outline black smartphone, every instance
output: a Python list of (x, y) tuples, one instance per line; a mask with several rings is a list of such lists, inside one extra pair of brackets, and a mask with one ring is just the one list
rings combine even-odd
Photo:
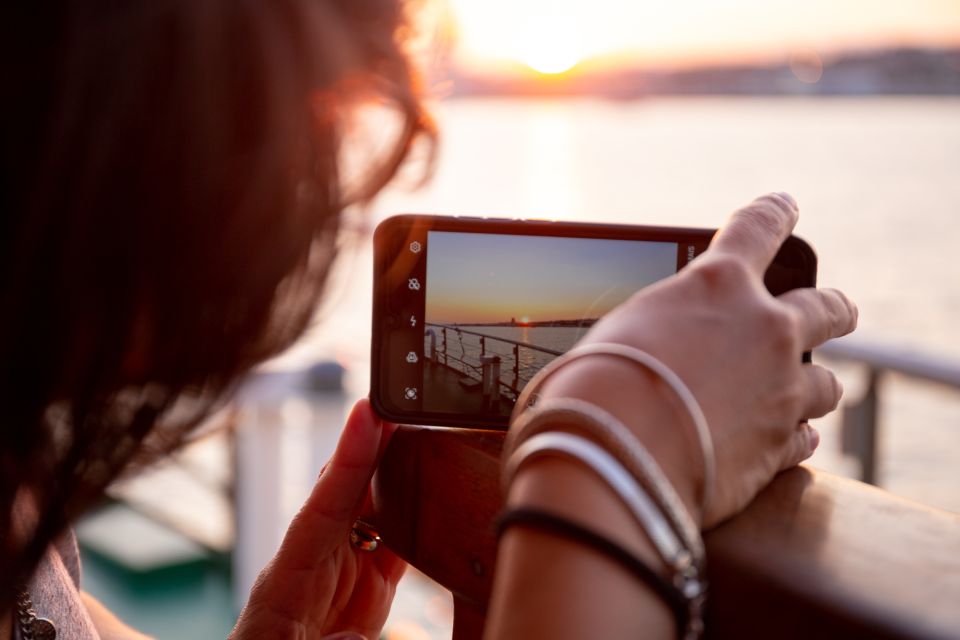
[[(518, 394), (538, 370), (569, 349), (605, 314), (641, 288), (675, 273), (705, 251), (716, 230), (402, 214), (381, 222), (374, 234), (374, 286), (372, 344), (371, 402), (378, 415), (391, 421), (436, 426), (505, 428)], [(809, 245), (793, 235), (784, 244), (764, 277), (767, 288), (775, 295), (791, 289), (815, 286), (817, 257)]]

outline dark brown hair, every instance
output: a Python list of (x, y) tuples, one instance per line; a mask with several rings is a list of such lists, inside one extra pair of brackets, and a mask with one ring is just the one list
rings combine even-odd
[[(323, 287), (344, 206), (372, 196), (391, 178), (417, 137), (433, 132), (419, 100), (403, 46), (404, 11), (398, 0), (81, 0), (2, 9), (4, 115), (0, 124), (0, 302), (0, 457), (0, 602), (11, 602), (12, 586), (27, 579), (50, 540), (102, 495), (105, 486), (135, 459), (174, 448), (249, 367), (289, 345), (304, 330)], [(337, 163), (349, 114), (359, 103), (378, 101), (400, 114), (402, 130), (352, 195), (345, 193)], [(35, 509), (38, 518), (16, 530), (11, 515)]]

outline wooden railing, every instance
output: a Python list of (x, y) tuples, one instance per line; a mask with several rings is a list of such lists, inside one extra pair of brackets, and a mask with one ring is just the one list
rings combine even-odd
[[(744, 512), (706, 534), (711, 595), (706, 621), (708, 638), (960, 638), (960, 516), (912, 503), (857, 481), (843, 479), (801, 467), (779, 475)], [(374, 523), (388, 546), (453, 593), (455, 606), (454, 639), (466, 640), (480, 637), (492, 584), (496, 546), (491, 524), (501, 505), (498, 470), (504, 432), (402, 426), (393, 437), (374, 480)]]

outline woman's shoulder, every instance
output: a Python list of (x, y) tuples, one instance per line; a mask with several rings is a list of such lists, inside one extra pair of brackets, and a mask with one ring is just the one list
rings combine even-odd
[(71, 579), (76, 589), (80, 590), (81, 574), (81, 565), (80, 554), (77, 539), (73, 529), (68, 529), (66, 533), (53, 543), (52, 548), (59, 556), (67, 573)]
[(80, 596), (80, 562), (78, 546), (75, 535), (70, 531), (48, 548), (47, 552), (41, 560), (28, 586), (27, 592), (37, 616), (51, 620), (58, 630), (57, 638), (84, 640), (100, 638)]

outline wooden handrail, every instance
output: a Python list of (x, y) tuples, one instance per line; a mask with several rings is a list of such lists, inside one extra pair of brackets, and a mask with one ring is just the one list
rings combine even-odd
[[(706, 535), (711, 598), (707, 618), (708, 638), (960, 638), (960, 516), (903, 500), (868, 485), (800, 467), (779, 475), (744, 512)], [(453, 593), (455, 605), (454, 639), (479, 638), (491, 589), (496, 547), (491, 524), (502, 503), (497, 474), (503, 432), (402, 426), (393, 437), (374, 480), (374, 523), (388, 546)]]

